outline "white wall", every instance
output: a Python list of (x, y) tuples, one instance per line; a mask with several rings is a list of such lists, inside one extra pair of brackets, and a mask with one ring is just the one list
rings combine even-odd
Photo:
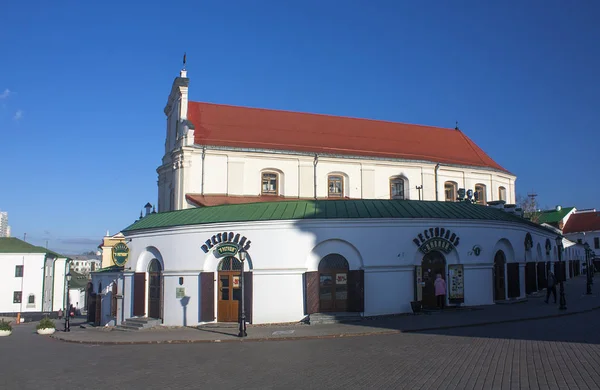
[[(0, 313), (29, 312), (37, 312), (42, 311), (42, 297), (44, 266), (45, 254), (14, 254), (0, 253)], [(22, 303), (13, 303), (14, 291), (22, 291)], [(15, 277), (15, 269), (17, 265), (23, 265), (23, 277)], [(28, 298), (32, 293), (36, 302), (32, 305), (28, 303)]]
[(54, 275), (53, 286), (54, 284), (52, 311), (57, 311), (61, 308), (65, 309), (66, 305), (66, 281), (65, 276), (68, 271), (67, 259), (63, 258), (60, 258), (54, 261)]
[[(204, 162), (204, 195), (257, 196), (261, 194), (261, 171), (273, 171), (279, 173), (279, 195), (291, 198), (313, 198), (315, 190), (313, 157), (281, 153), (266, 153), (227, 151), (207, 149)], [(407, 199), (419, 200), (419, 192), (415, 186), (422, 185), (422, 200), (436, 200), (435, 175), (435, 163), (402, 161), (388, 161), (351, 158), (339, 158), (320, 156), (316, 165), (317, 188), (317, 197), (325, 199), (328, 195), (328, 174), (339, 174), (344, 176), (344, 196), (349, 198), (382, 199), (390, 199), (390, 177), (401, 176), (405, 179), (405, 195)], [(184, 154), (186, 163), (181, 167), (170, 162), (159, 167), (159, 211), (166, 211), (166, 206), (169, 202), (170, 191), (167, 187), (173, 183), (176, 193), (178, 208), (190, 207), (185, 200), (186, 193), (202, 193), (202, 148), (185, 148)], [(506, 188), (507, 197), (506, 202), (510, 204), (516, 201), (514, 181), (516, 177), (504, 172), (474, 168), (457, 167), (441, 165), (438, 171), (438, 199), (444, 201), (444, 183), (449, 180), (458, 183), (458, 188), (475, 189), (475, 184), (485, 184), (487, 201), (498, 200), (498, 190), (501, 185)]]
[[(410, 311), (410, 301), (414, 299), (413, 266), (419, 265), (423, 256), (412, 240), (426, 228), (440, 226), (459, 234), (460, 244), (453, 252), (446, 256), (447, 264), (465, 264), (465, 305), (493, 304), (492, 266), (496, 250), (503, 249), (509, 262), (525, 263), (524, 237), (528, 231), (533, 235), (534, 249), (539, 242), (543, 248), (546, 238), (550, 238), (554, 246), (554, 233), (531, 228), (523, 224), (479, 221), (382, 219), (374, 220), (341, 220), (289, 221), (263, 221), (183, 227), (130, 235), (130, 262), (127, 266), (136, 272), (146, 272), (149, 262), (156, 257), (164, 264), (164, 324), (181, 324), (184, 318), (180, 301), (174, 297), (179, 276), (184, 276), (186, 293), (189, 298), (186, 319), (188, 325), (199, 322), (200, 293), (197, 278), (200, 272), (216, 272), (219, 261), (210, 251), (207, 255), (200, 250), (201, 245), (214, 234), (226, 231), (238, 232), (252, 241), (247, 266), (253, 270), (253, 323), (298, 321), (304, 317), (303, 305), (304, 301), (302, 275), (308, 271), (316, 271), (321, 258), (330, 253), (339, 253), (349, 261), (350, 269), (365, 269), (365, 315), (389, 314)], [(522, 298), (525, 293), (524, 268), (519, 266)], [(476, 244), (483, 249), (478, 257), (472, 250)]]

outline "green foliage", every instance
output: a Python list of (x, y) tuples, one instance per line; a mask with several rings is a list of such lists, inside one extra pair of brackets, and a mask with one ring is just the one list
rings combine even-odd
[(46, 317), (42, 319), (36, 327), (36, 329), (55, 329), (55, 325), (53, 321), (50, 318)]
[(11, 331), (12, 331), (12, 327), (9, 322), (3, 321), (5, 320), (0, 320), (0, 330)]

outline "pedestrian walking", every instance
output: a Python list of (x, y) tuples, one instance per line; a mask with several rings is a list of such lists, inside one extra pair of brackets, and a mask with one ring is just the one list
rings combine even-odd
[(556, 291), (556, 279), (555, 275), (551, 272), (549, 272), (548, 276), (547, 291), (546, 296), (545, 303), (549, 303), (550, 294), (552, 293), (554, 299), (554, 303), (558, 302), (557, 301), (556, 296), (557, 296)]
[(437, 301), (437, 306), (442, 310), (444, 309), (446, 292), (446, 283), (441, 274), (437, 274), (436, 279), (434, 283), (435, 293)]

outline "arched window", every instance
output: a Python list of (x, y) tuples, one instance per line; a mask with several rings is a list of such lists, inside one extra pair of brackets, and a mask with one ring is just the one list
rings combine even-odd
[(401, 177), (392, 177), (390, 180), (390, 199), (405, 199), (405, 179)]
[(319, 271), (321, 272), (332, 269), (337, 270), (345, 270), (349, 269), (349, 264), (347, 260), (342, 255), (335, 253), (324, 256), (321, 260), (318, 267)]
[(279, 189), (279, 175), (274, 172), (263, 172), (261, 176), (262, 176), (261, 192), (262, 195), (278, 195)]
[(328, 176), (328, 197), (333, 198), (342, 198), (344, 195), (344, 179), (342, 175), (338, 174), (332, 174)]
[(148, 272), (160, 272), (162, 269), (161, 265), (158, 259), (154, 258), (156, 259), (152, 259), (148, 267)]
[(502, 201), (506, 201), (506, 188), (502, 186), (498, 188), (499, 193), (499, 197), (498, 199)]
[(445, 195), (445, 201), (450, 202), (456, 202), (457, 200), (457, 188), (458, 186), (456, 182), (448, 181), (446, 181), (444, 185)]
[(227, 257), (221, 261), (218, 266), (218, 271), (241, 271), (242, 269), (242, 263), (237, 258), (233, 257)]
[(479, 204), (483, 204), (483, 205), (487, 204), (487, 200), (486, 187), (484, 184), (476, 184), (475, 187), (475, 194), (477, 194), (477, 203)]

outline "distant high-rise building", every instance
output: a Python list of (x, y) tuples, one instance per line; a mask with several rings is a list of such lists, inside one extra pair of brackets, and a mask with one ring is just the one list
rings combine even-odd
[(8, 226), (8, 213), (6, 212), (1, 212), (0, 210), (0, 237), (10, 237), (10, 226)]

